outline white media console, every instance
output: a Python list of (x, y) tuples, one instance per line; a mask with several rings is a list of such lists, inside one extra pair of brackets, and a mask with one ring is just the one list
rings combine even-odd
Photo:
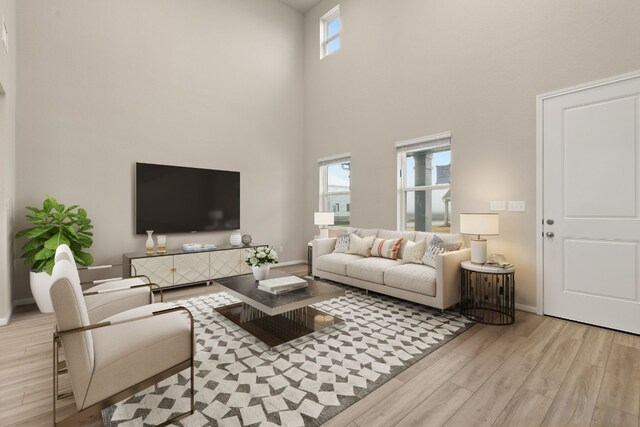
[(163, 288), (175, 287), (203, 283), (208, 283), (218, 278), (234, 276), (251, 273), (251, 268), (245, 264), (248, 249), (252, 247), (265, 246), (267, 245), (253, 245), (240, 247), (220, 247), (214, 250), (194, 252), (188, 252), (181, 250), (170, 250), (163, 254), (128, 253), (123, 255), (124, 277), (130, 277), (136, 274), (147, 276), (151, 281)]

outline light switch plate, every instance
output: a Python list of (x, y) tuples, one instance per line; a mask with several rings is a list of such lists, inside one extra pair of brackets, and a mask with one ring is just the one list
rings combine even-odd
[(525, 201), (509, 201), (508, 203), (508, 207), (509, 211), (516, 212), (524, 212), (525, 210)]
[(505, 211), (506, 209), (506, 202), (504, 201), (490, 201), (490, 211), (496, 211), (494, 212)]

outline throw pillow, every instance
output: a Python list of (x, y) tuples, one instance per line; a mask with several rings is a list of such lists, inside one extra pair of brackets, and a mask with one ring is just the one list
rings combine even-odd
[(349, 233), (344, 234), (337, 237), (336, 244), (333, 253), (346, 253), (349, 247), (349, 243), (351, 238), (351, 234), (355, 233), (359, 230), (356, 229), (356, 230)]
[(387, 258), (393, 260), (397, 260), (400, 247), (404, 239), (403, 238), (393, 239), (384, 239), (376, 238), (373, 243), (371, 250), (371, 256)]
[(455, 243), (445, 243), (440, 237), (436, 235), (432, 239), (429, 243), (428, 247), (422, 259), (422, 263), (431, 267), (436, 268), (436, 262), (437, 256), (443, 253), (459, 250), (462, 246), (462, 243), (459, 242)]
[(421, 240), (417, 242), (407, 241), (406, 243), (401, 257), (404, 263), (409, 263), (422, 264), (422, 259), (425, 253), (427, 246), (427, 240)]
[(363, 238), (355, 234), (350, 235), (349, 247), (346, 253), (350, 254), (361, 255), (359, 256), (369, 257), (371, 253), (371, 248), (375, 239), (375, 236), (371, 236)]

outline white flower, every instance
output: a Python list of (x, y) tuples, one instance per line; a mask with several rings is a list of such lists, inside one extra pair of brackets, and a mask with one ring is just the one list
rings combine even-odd
[(250, 260), (249, 260), (252, 265), (256, 265), (258, 263), (258, 259), (255, 257), (251, 257)]
[(274, 259), (277, 258), (278, 255), (276, 251), (272, 249), (270, 251), (270, 256), (274, 258)]
[(259, 257), (260, 259), (265, 258), (266, 255), (264, 254), (266, 253), (260, 252), (256, 255), (258, 259)]

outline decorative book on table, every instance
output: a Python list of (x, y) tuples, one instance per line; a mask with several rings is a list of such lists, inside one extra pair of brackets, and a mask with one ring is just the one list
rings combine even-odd
[(301, 278), (294, 276), (287, 276), (285, 277), (281, 277), (263, 280), (259, 281), (258, 289), (262, 290), (266, 292), (274, 294), (278, 294), (287, 292), (307, 287), (308, 285), (307, 281)]

